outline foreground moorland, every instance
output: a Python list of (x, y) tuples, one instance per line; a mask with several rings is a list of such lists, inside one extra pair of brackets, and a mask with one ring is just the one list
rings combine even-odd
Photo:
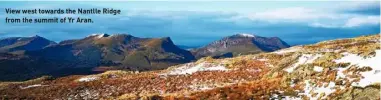
[(214, 59), (210, 57), (202, 58), (195, 62), (174, 66), (164, 70), (142, 72), (124, 71), (109, 71), (101, 74), (89, 75), (76, 75), (54, 79), (49, 77), (43, 77), (36, 79), (23, 82), (6, 82), (0, 83), (0, 98), (3, 99), (134, 99), (141, 99), (145, 100), (150, 99), (205, 99), (209, 100), (232, 99), (238, 100), (251, 99), (340, 99), (350, 100), (352, 99), (363, 100), (376, 100), (380, 98), (380, 89), (381, 65), (376, 61), (381, 61), (380, 39), (380, 35), (371, 35), (347, 39), (334, 40), (321, 42), (316, 44), (300, 46), (296, 46), (280, 50), (274, 52), (240, 56), (232, 58), (218, 59)]

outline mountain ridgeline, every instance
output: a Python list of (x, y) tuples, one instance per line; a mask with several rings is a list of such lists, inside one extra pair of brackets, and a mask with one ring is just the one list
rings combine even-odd
[(58, 77), (70, 75), (91, 74), (112, 70), (147, 71), (165, 69), (171, 66), (190, 62), (202, 57), (210, 56), (215, 57), (230, 57), (238, 55), (273, 51), (283, 48), (289, 47), (287, 44), (278, 38), (274, 37), (269, 38), (245, 34), (239, 34), (227, 37), (201, 48), (197, 48), (190, 51), (182, 49), (175, 45), (169, 37), (157, 38), (141, 38), (126, 34), (117, 34), (113, 35), (103, 34), (94, 34), (81, 39), (67, 40), (56, 43), (54, 42), (39, 36), (27, 37), (16, 37), (1, 39), (0, 42), (0, 80), (4, 81), (25, 80), (42, 76), (47, 75)]
[(215, 58), (231, 57), (239, 55), (252, 54), (254, 54), (264, 52), (270, 52), (284, 48), (290, 47), (290, 46), (279, 38), (277, 37), (263, 37), (250, 34), (238, 34), (230, 36), (229, 36), (217, 41), (215, 41), (203, 47), (191, 50), (191, 51), (194, 55), (196, 58), (200, 58), (208, 56), (211, 56)]
[(29, 37), (15, 37), (3, 39), (0, 40), (0, 52), (4, 53), (5, 52), (25, 51), (32, 51), (42, 49), (45, 47), (56, 44), (55, 42), (48, 40), (42, 37), (35, 35), (37, 36)]
[(169, 37), (161, 38), (141, 38), (126, 34), (111, 35), (105, 34), (95, 34), (82, 39), (74, 40), (66, 40), (59, 43), (55, 43), (38, 36), (21, 38), (8, 38), (0, 40), (1, 52), (0, 59), (1, 71), (0, 80), (23, 80), (38, 77), (45, 75), (57, 76), (55, 77), (77, 74), (90, 74), (112, 69), (120, 69), (138, 71), (143, 71), (163, 69), (173, 65), (190, 62), (190, 61), (195, 60), (194, 56), (188, 51), (178, 48)]

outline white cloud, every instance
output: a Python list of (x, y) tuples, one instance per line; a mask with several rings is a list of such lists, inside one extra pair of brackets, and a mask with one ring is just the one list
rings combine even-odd
[(320, 9), (320, 10), (308, 8), (298, 7), (295, 7), (291, 8), (285, 8), (265, 11), (263, 12), (257, 12), (249, 14), (244, 15), (244, 14), (237, 16), (231, 18), (231, 20), (242, 20), (242, 18), (246, 18), (252, 20), (256, 20), (265, 21), (273, 23), (286, 22), (299, 23), (306, 24), (312, 27), (334, 28), (347, 28), (358, 27), (366, 25), (376, 25), (380, 23), (380, 16), (355, 14), (345, 13), (340, 12), (336, 12), (334, 11), (338, 9), (324, 10)]
[(308, 25), (314, 27), (331, 28), (351, 28), (364, 26), (369, 25), (376, 25), (380, 24), (380, 16), (352, 16), (349, 18), (344, 18), (344, 21), (342, 22), (337, 23), (331, 22), (321, 23), (323, 22), (315, 22)]
[(340, 26), (331, 24), (325, 24), (317, 22), (311, 24), (308, 26), (316, 27), (329, 28), (337, 28)]
[(362, 17), (357, 17), (351, 18), (345, 23), (344, 27), (356, 27), (364, 25), (376, 25), (380, 23), (380, 16), (366, 16)]
[(285, 8), (272, 10), (261, 12), (254, 13), (250, 14), (247, 16), (249, 19), (256, 20), (270, 20), (274, 21), (274, 20), (293, 21), (303, 21), (319, 19), (325, 18), (323, 19), (334, 19), (338, 17), (333, 15), (333, 14), (322, 12), (320, 12), (314, 9), (310, 9), (301, 7), (294, 7), (292, 8)]

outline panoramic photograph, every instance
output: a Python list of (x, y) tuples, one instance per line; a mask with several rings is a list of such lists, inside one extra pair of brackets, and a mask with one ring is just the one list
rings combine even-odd
[(0, 1), (0, 100), (7, 100), (380, 100), (381, 88), (380, 1), (189, 1), (185, 0), (175, 1), (168, 1)]

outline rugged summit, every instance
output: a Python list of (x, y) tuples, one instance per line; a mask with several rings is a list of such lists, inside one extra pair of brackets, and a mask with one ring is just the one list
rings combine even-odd
[[(45, 55), (43, 54), (50, 55), (52, 54), (45, 52), (52, 52), (60, 50), (56, 48), (61, 48), (70, 47), (70, 50), (66, 51), (72, 53), (71, 55), (79, 58), (80, 61), (83, 58), (88, 61), (81, 61), (90, 63), (95, 62), (99, 62), (93, 64), (100, 66), (115, 66), (116, 68), (120, 68), (134, 70), (149, 70), (162, 69), (175, 64), (188, 62), (195, 59), (190, 52), (179, 48), (173, 44), (172, 40), (168, 37), (160, 38), (141, 38), (126, 34), (117, 34), (115, 35), (101, 34), (89, 36), (83, 39), (77, 40), (64, 41), (59, 44), (60, 45), (49, 47), (37, 54)], [(59, 57), (52, 57), (55, 58), (61, 58)], [(66, 56), (64, 55), (58, 55), (61, 56)]]
[[(143, 71), (163, 69), (173, 65), (189, 62), (195, 59), (190, 52), (179, 48), (175, 45), (169, 37), (159, 38), (141, 38), (126, 34), (118, 34), (114, 35), (102, 34), (94, 34), (82, 39), (61, 41), (60, 43), (47, 46), (49, 42), (42, 42), (39, 40), (46, 40), (41, 37), (25, 38), (12, 38), (3, 43), (4, 45), (8, 43), (15, 48), (17, 47), (12, 45), (16, 45), (26, 52), (22, 54), (9, 55), (9, 52), (4, 53), (0, 63), (2, 71), (0, 76), (0, 80), (21, 80), (45, 75), (62, 76), (76, 74), (88, 74), (96, 72), (102, 72), (106, 70), (115, 69), (138, 71)], [(30, 44), (24, 44), (21, 46), (18, 45), (28, 40), (33, 42), (27, 42)], [(8, 51), (13, 51), (17, 49), (9, 49)], [(35, 48), (30, 48), (33, 43)], [(5, 48), (10, 46), (2, 46)], [(19, 72), (15, 70), (23, 70)], [(14, 40), (20, 40), (15, 42)], [(41, 47), (39, 49), (35, 47)], [(41, 44), (37, 46), (36, 44)]]
[(225, 37), (220, 40), (212, 42), (212, 43), (200, 48), (194, 49), (190, 51), (196, 56), (194, 57), (199, 58), (203, 57), (210, 56), (217, 58), (224, 57), (230, 57), (240, 55), (249, 54), (253, 54), (263, 52), (269, 52), (289, 47), (289, 45), (277, 37), (264, 37), (258, 36), (251, 34), (238, 34), (226, 37)]
[(55, 42), (51, 41), (37, 35), (36, 36), (30, 37), (15, 37), (0, 39), (0, 52), (4, 53), (5, 52), (14, 52), (21, 51), (19, 52), (30, 51), (39, 50), (44, 48), (48, 46), (56, 44)]
[(93, 75), (71, 76), (55, 79), (44, 77), (23, 82), (6, 82), (0, 83), (0, 97), (4, 99), (110, 99), (133, 100), (140, 99), (144, 100), (159, 99), (169, 100), (178, 99), (189, 99), (193, 100), (198, 99), (219, 100), (223, 99), (240, 100), (256, 99), (260, 100), (269, 99), (295, 99), (299, 100), (303, 99), (308, 100), (324, 99), (332, 100), (340, 99), (349, 100), (376, 100), (380, 98), (380, 72), (381, 68), (378, 62), (381, 61), (380, 35), (371, 35), (354, 38), (326, 41), (315, 44), (309, 45), (296, 46), (272, 52), (239, 56), (234, 58), (214, 59), (210, 57), (201, 59), (196, 62), (173, 66), (165, 70), (160, 70), (138, 73), (130, 71), (110, 71), (100, 74)]

